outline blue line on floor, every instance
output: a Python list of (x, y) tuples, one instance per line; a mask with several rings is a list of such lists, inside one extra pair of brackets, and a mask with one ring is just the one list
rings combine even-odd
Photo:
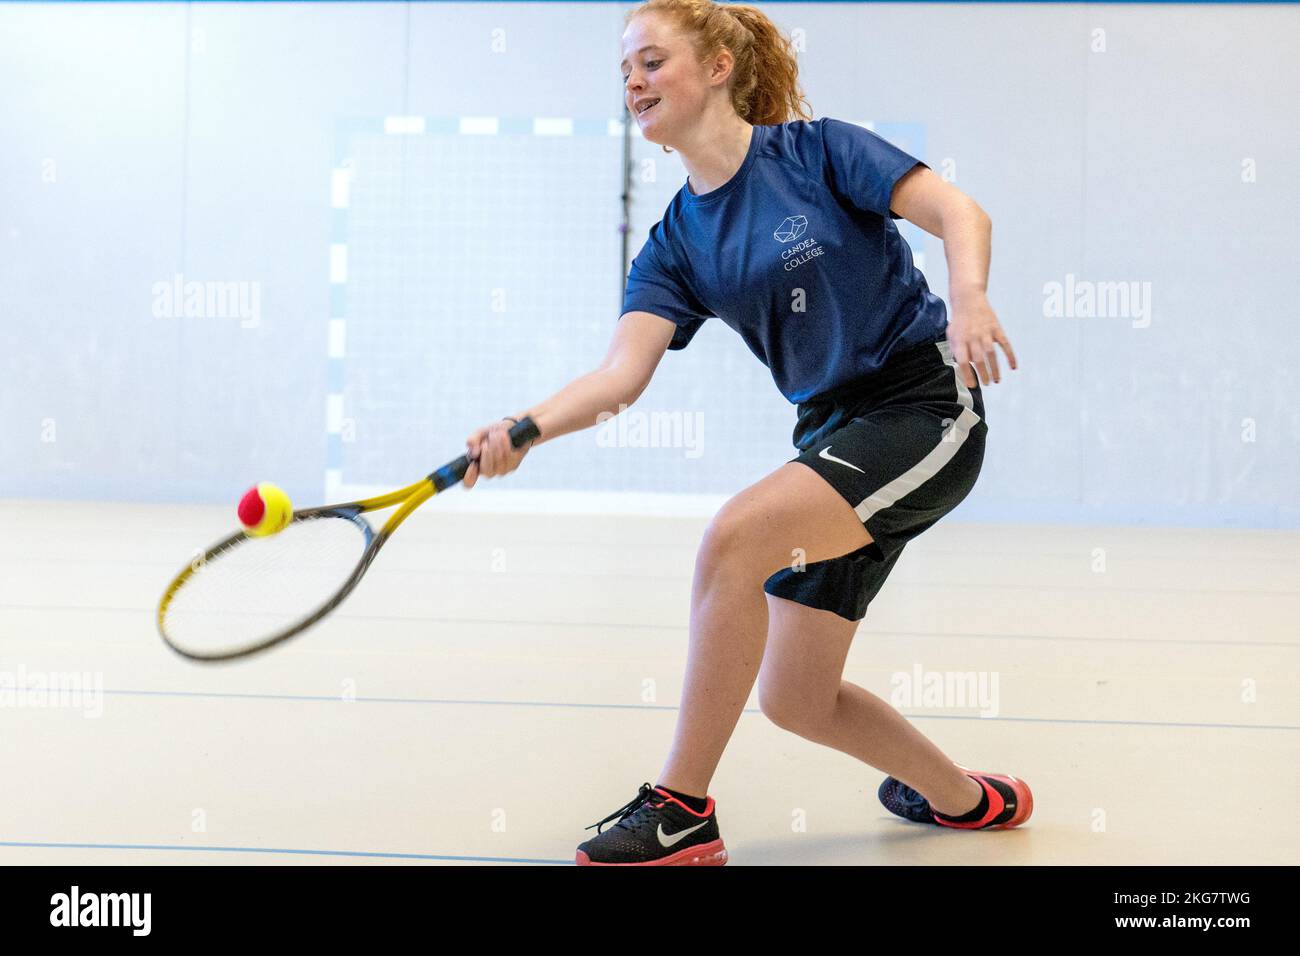
[(519, 863), (553, 865), (571, 865), (574, 861), (570, 860), (448, 855), (373, 851), (324, 850), (308, 849), (190, 845), (114, 844), (43, 842), (0, 841), (0, 847), (121, 850), (252, 853), (358, 857), (373, 858), (452, 861), (475, 863)]
[[(271, 701), (414, 704), (440, 705), (644, 710), (677, 712), (680, 708), (675, 705), (559, 702), (515, 700), (448, 699), (426, 698), (378, 698), (356, 697), (349, 701), (335, 695), (309, 695), (138, 690), (103, 690), (104, 696), (146, 696), (217, 699), (249, 699)], [(1132, 726), (1293, 731), (1300, 730), (1300, 725), (1263, 725), (1178, 721), (1120, 720), (1001, 716), (982, 717), (977, 714), (935, 714), (902, 712), (909, 719), (931, 719), (969, 721), (995, 721), (1058, 724)], [(760, 708), (744, 708), (744, 714), (761, 714)]]

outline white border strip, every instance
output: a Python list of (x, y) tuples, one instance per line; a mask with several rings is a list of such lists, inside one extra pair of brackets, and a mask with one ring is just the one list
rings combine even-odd
[(426, 122), (423, 116), (387, 116), (384, 121), (384, 130), (385, 134), (406, 135), (423, 135), (426, 131)]
[(331, 174), (331, 208), (338, 209), (349, 209), (350, 197), (350, 177), (351, 170), (347, 168), (334, 168)]
[(570, 118), (533, 118), (533, 135), (544, 136), (572, 136), (574, 132), (574, 121)]
[(326, 410), (327, 416), (326, 429), (328, 434), (341, 434), (343, 421), (344, 395), (340, 393), (328, 393), (327, 398), (327, 405)]
[(499, 117), (461, 117), (459, 121), (458, 132), (463, 135), (497, 135), (499, 131)]
[(346, 284), (348, 263), (347, 244), (335, 243), (330, 245), (330, 283), (335, 284)]
[(327, 353), (329, 359), (340, 359), (346, 357), (346, 319), (329, 319), (328, 324), (328, 338)]

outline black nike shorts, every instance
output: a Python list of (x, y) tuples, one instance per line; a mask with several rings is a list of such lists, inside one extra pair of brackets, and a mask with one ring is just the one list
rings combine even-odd
[(802, 453), (793, 459), (815, 470), (850, 503), (873, 540), (866, 548), (838, 558), (784, 569), (766, 580), (765, 592), (799, 604), (829, 611), (851, 621), (861, 620), (910, 539), (920, 534), (959, 504), (974, 486), (983, 460), (987, 429), (981, 388), (966, 386), (945, 339), (894, 352), (878, 372), (844, 389), (799, 405), (793, 443)]

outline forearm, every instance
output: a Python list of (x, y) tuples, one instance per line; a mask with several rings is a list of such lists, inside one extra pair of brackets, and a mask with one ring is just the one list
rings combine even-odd
[(603, 367), (573, 380), (547, 399), (513, 416), (521, 419), (526, 415), (531, 417), (541, 432), (535, 444), (599, 424), (598, 418), (602, 413), (617, 414), (639, 397), (643, 387), (616, 367)]
[(944, 211), (942, 219), (942, 233), (945, 256), (948, 264), (950, 299), (955, 302), (973, 294), (986, 295), (991, 253), (991, 219), (974, 201), (964, 197), (963, 201), (949, 205)]

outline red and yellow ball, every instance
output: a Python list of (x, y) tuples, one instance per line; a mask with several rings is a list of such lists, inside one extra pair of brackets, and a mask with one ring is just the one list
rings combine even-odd
[(247, 534), (254, 537), (262, 537), (275, 534), (286, 528), (292, 519), (293, 507), (288, 495), (276, 485), (268, 482), (262, 482), (248, 490), (240, 500), (237, 510), (239, 519)]

